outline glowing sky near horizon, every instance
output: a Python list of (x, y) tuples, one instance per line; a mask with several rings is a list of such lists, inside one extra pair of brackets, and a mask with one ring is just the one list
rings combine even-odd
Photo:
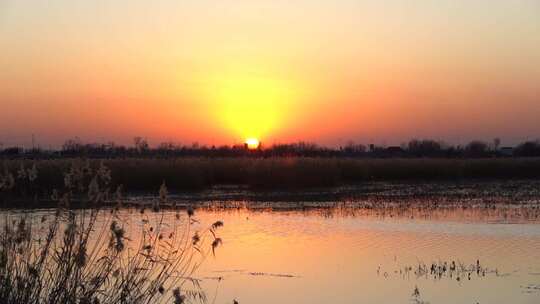
[(186, 143), (229, 144), (253, 137), (267, 143), (306, 140), (332, 145), (348, 141), (398, 144), (412, 138), (432, 138), (458, 143), (477, 138), (488, 140), (499, 136), (505, 144), (540, 137), (540, 4), (538, 0), (438, 0), (424, 1), (386, 0), (381, 1), (323, 0), (147, 1), (1, 0), (0, 6), (0, 141), (5, 144), (28, 144), (32, 133), (43, 146), (62, 144), (65, 139), (77, 136), (86, 141), (113, 141), (129, 144), (133, 136), (145, 136), (152, 142), (169, 141)]

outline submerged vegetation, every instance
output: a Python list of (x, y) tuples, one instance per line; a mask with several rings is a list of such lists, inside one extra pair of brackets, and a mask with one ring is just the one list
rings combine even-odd
[[(152, 210), (139, 209), (139, 223), (131, 224), (129, 219), (135, 218), (129, 214), (125, 217), (118, 211), (123, 201), (120, 187), (114, 194), (109, 193), (110, 171), (103, 163), (95, 168), (75, 164), (64, 176), (65, 186), (62, 191), (52, 191), (51, 195), (58, 205), (57, 209), (43, 215), (10, 212), (6, 212), (1, 220), (0, 243), (0, 303), (78, 303), (82, 304), (115, 303), (179, 303), (206, 302), (206, 296), (194, 274), (197, 269), (209, 254), (214, 254), (221, 241), (215, 231), (224, 224), (220, 220), (200, 231), (192, 227), (197, 223), (193, 209), (188, 209), (187, 213), (176, 211), (173, 219), (168, 219), (160, 209), (160, 204), (167, 202), (167, 189), (163, 183), (158, 198), (154, 201)], [(9, 173), (1, 179), (3, 192), (15, 189), (31, 194), (34, 189), (33, 183), (39, 175), (39, 169), (32, 165), (27, 171), (22, 165), (16, 177)], [(73, 198), (83, 199), (87, 208), (74, 211), (69, 207)], [(108, 197), (115, 200), (117, 204), (115, 208), (101, 209), (101, 203)]]
[(413, 274), (416, 279), (420, 278), (440, 280), (444, 278), (455, 280), (458, 282), (466, 281), (470, 281), (474, 278), (482, 278), (489, 274), (493, 274), (497, 276), (505, 276), (509, 274), (499, 274), (498, 269), (490, 269), (480, 264), (479, 259), (474, 263), (466, 264), (458, 260), (444, 261), (444, 262), (440, 260), (427, 264), (421, 261), (415, 266), (408, 265), (392, 272), (382, 271), (380, 267), (377, 270), (377, 275), (381, 275), (386, 278), (392, 273), (400, 276), (405, 279), (409, 279)]

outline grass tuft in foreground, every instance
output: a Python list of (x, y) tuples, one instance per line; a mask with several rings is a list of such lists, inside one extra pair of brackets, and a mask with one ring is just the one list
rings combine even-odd
[[(197, 222), (192, 208), (186, 213), (176, 212), (173, 220), (165, 219), (165, 214), (160, 211), (159, 204), (168, 200), (165, 184), (160, 191), (160, 196), (152, 213), (141, 210), (140, 221), (133, 227), (126, 219), (133, 214), (125, 214), (118, 209), (100, 209), (100, 203), (108, 194), (110, 170), (102, 163), (97, 170), (89, 169), (85, 171), (71, 170), (66, 174), (66, 189), (63, 194), (55, 193), (58, 204), (57, 210), (40, 216), (17, 213), (6, 213), (2, 220), (0, 235), (0, 303), (74, 303), (87, 304), (110, 303), (179, 303), (206, 302), (207, 298), (199, 283), (193, 276), (196, 270), (210, 253), (214, 254), (221, 241), (215, 231), (224, 224), (220, 221), (201, 231), (193, 231), (192, 226)], [(70, 198), (76, 196), (80, 197), (84, 194), (89, 208), (74, 211), (69, 209)], [(115, 194), (120, 207), (122, 198), (119, 189)]]

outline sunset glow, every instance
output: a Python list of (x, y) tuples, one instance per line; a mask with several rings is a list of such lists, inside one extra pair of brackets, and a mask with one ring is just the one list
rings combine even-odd
[(86, 141), (131, 143), (133, 136), (144, 136), (153, 144), (168, 141), (212, 145), (233, 144), (249, 137), (262, 138), (267, 142), (313, 141), (338, 147), (349, 140), (357, 142), (398, 145), (414, 137), (440, 139), (453, 144), (461, 144), (473, 139), (501, 138), (504, 144), (511, 144), (530, 138), (536, 138), (540, 131), (537, 119), (540, 114), (540, 75), (539, 4), (537, 0), (514, 1), (469, 1), (441, 0), (428, 2), (392, 0), (376, 1), (225, 1), (158, 1), (154, 6), (144, 1), (95, 2), (91, 1), (5, 1), (0, 3), (0, 104), (0, 141), (5, 145), (31, 145), (31, 134), (41, 146), (60, 147), (65, 139), (77, 136)]
[(245, 72), (241, 74), (233, 72), (210, 80), (214, 83), (208, 89), (209, 102), (215, 105), (214, 112), (216, 122), (234, 136), (246, 138), (255, 138), (267, 136), (285, 125), (290, 108), (286, 105), (295, 105), (299, 100), (288, 91), (286, 83), (282, 83), (278, 78), (271, 75), (255, 75)]

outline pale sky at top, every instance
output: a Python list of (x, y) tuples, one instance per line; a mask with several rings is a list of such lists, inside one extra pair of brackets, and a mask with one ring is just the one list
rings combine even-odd
[(128, 144), (135, 135), (147, 136), (153, 143), (168, 140), (185, 143), (230, 144), (252, 135), (266, 142), (312, 141), (333, 145), (348, 141), (398, 144), (414, 137), (440, 139), (454, 144), (477, 138), (488, 140), (500, 136), (508, 144), (540, 136), (540, 0), (468, 0), (411, 1), (399, 0), (371, 1), (334, 0), (260, 1), (255, 0), (215, 1), (82, 1), (0, 0), (0, 142), (5, 144), (28, 144), (33, 133), (43, 146), (62, 144), (65, 139), (77, 136), (86, 141), (115, 141)]

